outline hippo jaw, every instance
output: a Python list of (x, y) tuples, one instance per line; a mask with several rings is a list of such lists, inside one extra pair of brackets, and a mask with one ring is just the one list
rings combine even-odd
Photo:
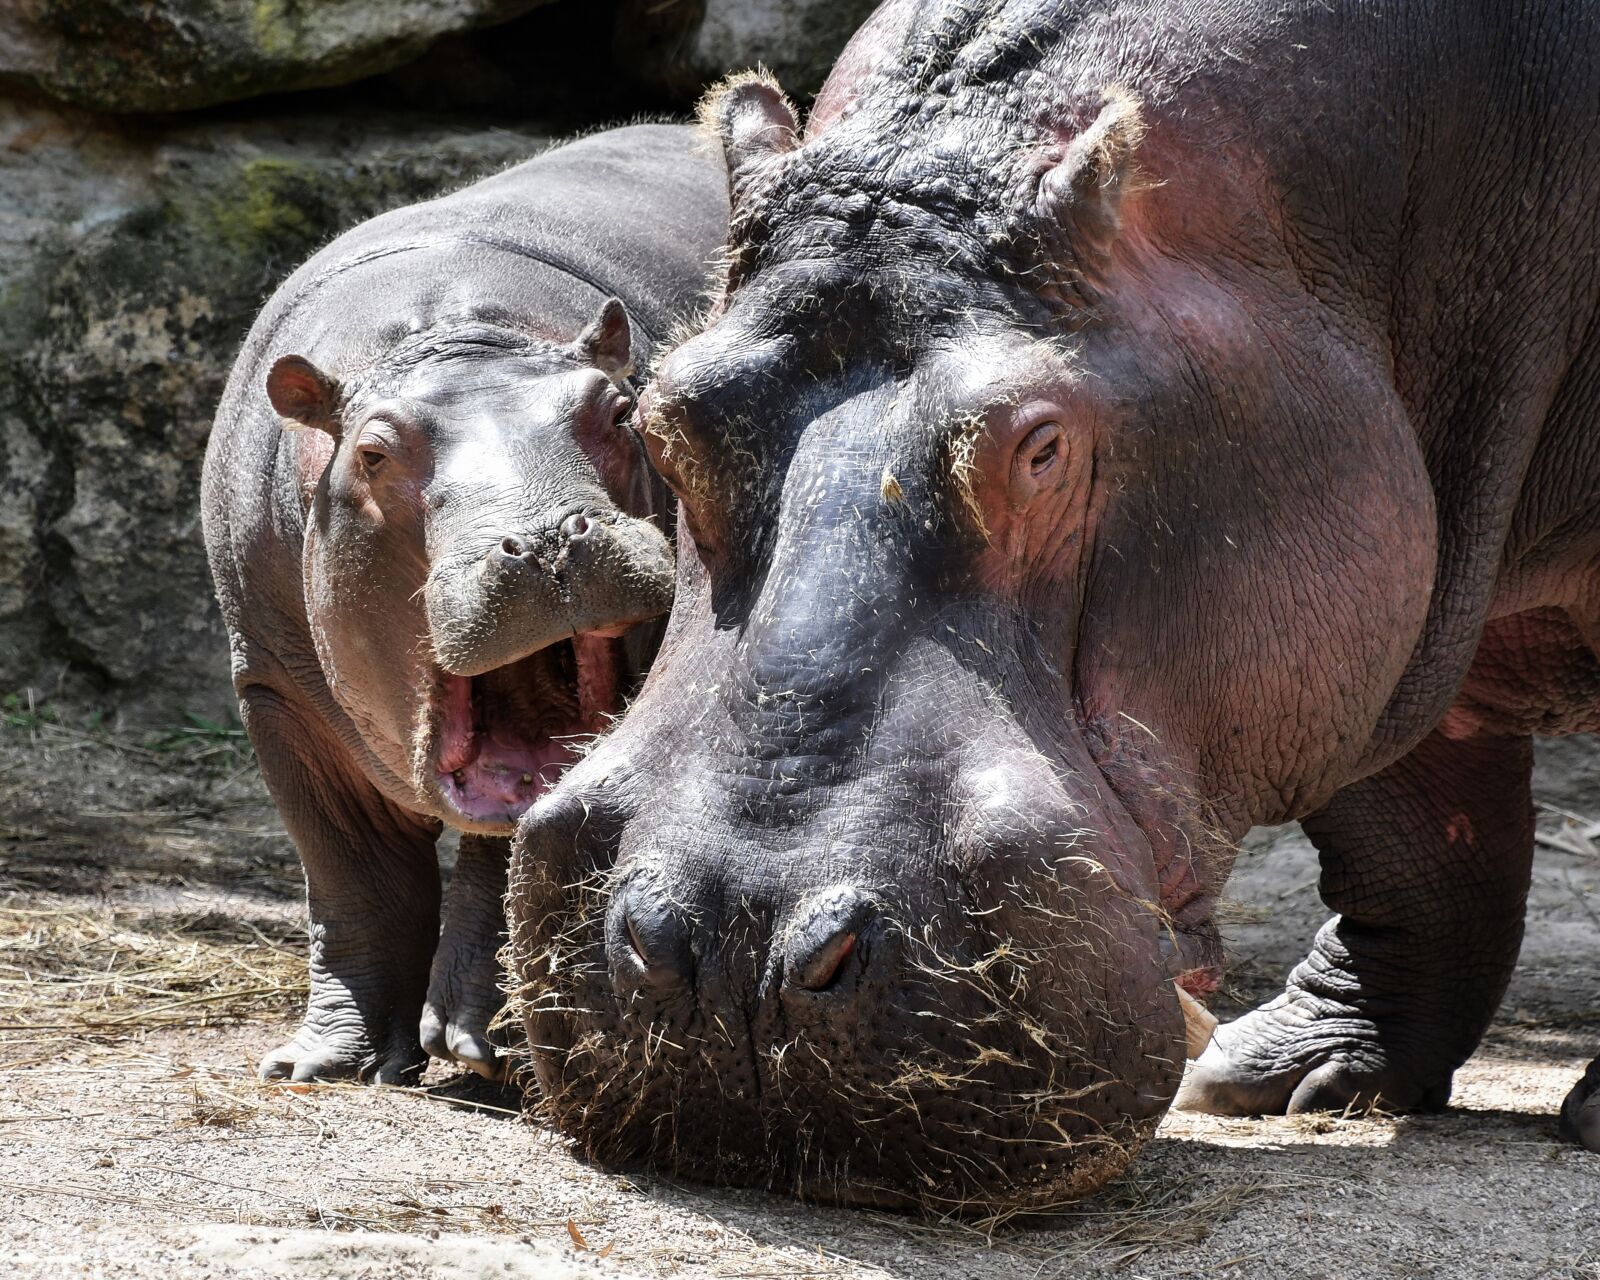
[(570, 636), (489, 670), (465, 676), (436, 666), (420, 709), (413, 768), (413, 785), (460, 830), (504, 836), (622, 710), (624, 699), (642, 674), (657, 628), (646, 626), (632, 629), (620, 627)]
[(508, 535), (482, 555), (446, 558), (434, 567), (423, 592), (433, 649), (433, 682), (424, 701), (414, 772), (419, 789), (443, 805), (453, 826), (502, 835), (620, 711), (644, 669), (672, 597), (675, 560), (671, 544), (651, 521), (591, 508), (565, 516), (542, 536)]

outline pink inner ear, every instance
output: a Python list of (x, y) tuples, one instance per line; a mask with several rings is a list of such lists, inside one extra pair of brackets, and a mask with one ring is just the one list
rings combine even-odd
[(797, 118), (778, 85), (766, 79), (752, 76), (745, 79), (736, 79), (720, 91), (713, 91), (711, 106), (726, 149), (730, 173), (749, 161), (791, 150), (799, 144)]
[(330, 379), (301, 356), (288, 356), (278, 360), (269, 372), (266, 382), (266, 392), (274, 410), (282, 416), (307, 426), (325, 426), (334, 408), (335, 389)]

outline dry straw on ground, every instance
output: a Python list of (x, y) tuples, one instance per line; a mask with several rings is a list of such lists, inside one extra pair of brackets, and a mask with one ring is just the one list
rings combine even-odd
[(279, 1019), (306, 997), (306, 969), (302, 943), (292, 936), (270, 937), (250, 922), (213, 914), (150, 913), (133, 910), (26, 905), (15, 899), (0, 905), (0, 1032), (5, 1033), (4, 1062), (15, 1066), (30, 1057), (40, 1060), (59, 1052), (63, 1042), (83, 1038), (106, 1040), (159, 1027), (205, 1027), (263, 1018)]

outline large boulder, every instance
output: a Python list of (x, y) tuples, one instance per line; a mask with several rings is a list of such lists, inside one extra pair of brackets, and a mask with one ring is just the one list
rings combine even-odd
[(182, 110), (262, 94), (342, 84), (408, 63), (441, 35), (503, 21), (537, 6), (541, 0), (10, 0), (0, 7), (0, 76), (20, 81), (64, 101), (117, 112)]
[(61, 685), (115, 703), (140, 720), (171, 718), (188, 709), (212, 714), (229, 703), (225, 640), (215, 610), (198, 527), (197, 483), (210, 420), (239, 343), (275, 283), (340, 228), (500, 168), (539, 149), (539, 133), (414, 116), (279, 117), (239, 123), (151, 127), (0, 101), (0, 691)]
[[(544, 137), (656, 106), (686, 105), (727, 72), (764, 62), (798, 95), (812, 91), (874, 0), (476, 0), (0, 0), (0, 102), (0, 696), (22, 687), (69, 689), (147, 721), (227, 707), (226, 653), (198, 534), (196, 481), (213, 410), (238, 343), (275, 283), (340, 228), (525, 157)], [(389, 68), (388, 74), (336, 92), (182, 117), (172, 111), (255, 94), (345, 81)], [(462, 119), (462, 108), (545, 123), (495, 127)]]

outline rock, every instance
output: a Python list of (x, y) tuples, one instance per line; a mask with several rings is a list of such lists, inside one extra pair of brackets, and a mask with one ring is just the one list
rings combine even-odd
[(348, 83), (409, 62), (441, 35), (506, 20), (535, 7), (543, 0), (384, 0), (380, 3), (352, 3), (347, 0), (29, 0), (14, 0), (0, 7), (0, 74), (67, 102), (118, 112), (183, 110), (261, 94)]
[(703, 88), (729, 73), (762, 64), (775, 73), (788, 92), (800, 98), (816, 93), (845, 43), (877, 5), (877, 0), (668, 0), (624, 0), (617, 21), (618, 58), (636, 77), (681, 101), (695, 99)]
[[(338, 229), (527, 156), (545, 135), (671, 103), (688, 104), (721, 75), (762, 61), (799, 95), (815, 89), (873, 0), (551, 0), (393, 0), (385, 4), (322, 0), (20, 0), (0, 5), (0, 74), (50, 95), (118, 112), (186, 108), (254, 94), (343, 81), (407, 64), (354, 88), (193, 117), (113, 115), (0, 95), (0, 696), (28, 685), (48, 696), (63, 688), (145, 721), (230, 707), (225, 649), (198, 534), (197, 479), (211, 416), (237, 345), (274, 284)], [(462, 119), (460, 109), (538, 116), (545, 125), (496, 128)]]
[(27, 685), (49, 693), (59, 686), (117, 704), (136, 719), (174, 719), (190, 709), (212, 715), (231, 704), (224, 641), (199, 534), (196, 488), (211, 417), (239, 343), (273, 285), (335, 232), (382, 211), (473, 179), (533, 153), (545, 140), (540, 134), (415, 115), (278, 116), (245, 122), (142, 126), (77, 112), (0, 102), (0, 694)]
[(444, 37), (423, 58), (383, 77), (385, 89), (405, 101), (426, 107), (540, 114), (582, 112), (590, 119), (622, 119), (639, 109), (690, 108), (706, 89), (731, 72), (763, 64), (776, 71), (788, 91), (803, 99), (819, 87), (840, 50), (873, 7), (873, 0), (648, 0), (553, 0), (545, 6), (501, 26)]

